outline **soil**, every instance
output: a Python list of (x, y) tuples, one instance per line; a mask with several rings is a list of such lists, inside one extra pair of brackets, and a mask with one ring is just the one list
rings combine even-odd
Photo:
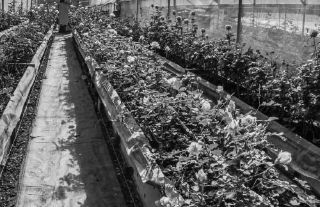
[[(24, 160), (29, 140), (30, 130), (32, 127), (33, 119), (35, 118), (37, 105), (41, 87), (42, 80), (44, 79), (44, 75), (48, 59), (49, 51), (48, 49), (45, 53), (42, 63), (39, 68), (39, 72), (36, 78), (33, 86), (26, 106), (24, 115), (21, 121), (14, 141), (7, 162), (0, 179), (0, 207), (8, 207), (15, 206), (16, 199), (19, 181), (19, 177), (21, 169), (22, 164)], [(49, 43), (48, 48), (51, 47)], [(1, 99), (1, 101), (6, 99)], [(20, 79), (15, 80), (21, 80)]]

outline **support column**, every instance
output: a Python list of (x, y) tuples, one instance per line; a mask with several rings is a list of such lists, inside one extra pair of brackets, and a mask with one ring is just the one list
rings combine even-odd
[(239, 43), (241, 43), (241, 39), (242, 25), (241, 21), (242, 15), (243, 6), (242, 4), (242, 0), (239, 0), (238, 11), (238, 20), (237, 24), (238, 22), (237, 27), (237, 38), (236, 42)]

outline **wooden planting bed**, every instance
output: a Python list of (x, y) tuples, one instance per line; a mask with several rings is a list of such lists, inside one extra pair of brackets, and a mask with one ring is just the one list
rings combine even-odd
[(19, 83), (16, 88), (0, 119), (0, 177), (9, 155), (11, 145), (15, 139), (15, 135), (19, 127), (19, 123), (23, 115), (25, 107), (27, 103), (29, 94), (33, 85), (35, 79), (38, 73), (39, 66), (47, 48), (53, 36), (53, 30), (54, 26), (52, 26), (44, 38), (42, 43), (37, 50)]

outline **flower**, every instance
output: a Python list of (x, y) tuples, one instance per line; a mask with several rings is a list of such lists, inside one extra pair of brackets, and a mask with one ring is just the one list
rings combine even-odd
[(207, 181), (207, 174), (202, 170), (204, 169), (200, 169), (196, 174), (196, 178), (198, 179), (200, 183), (205, 183), (203, 182)]
[(171, 50), (169, 46), (166, 46), (165, 49), (166, 52), (169, 52)]
[(131, 63), (135, 61), (135, 57), (131, 56), (128, 56), (127, 59), (128, 62)]
[(201, 30), (202, 33), (205, 33), (206, 31), (203, 27)]
[(176, 15), (176, 11), (174, 9), (172, 13), (174, 15)]
[(165, 80), (168, 84), (172, 86), (173, 89), (179, 90), (182, 85), (181, 81), (177, 78), (176, 77), (172, 77), (174, 78), (171, 78), (167, 80), (165, 78)]
[(247, 115), (239, 120), (241, 120), (241, 125), (244, 126), (248, 126), (253, 124), (256, 123), (256, 117), (254, 117), (250, 115)]
[(129, 30), (129, 34), (132, 34), (134, 32), (131, 30)]
[(228, 32), (229, 31), (232, 29), (232, 26), (230, 25), (226, 25), (225, 28)]
[(110, 29), (112, 28), (110, 24), (108, 24), (107, 28)]
[(115, 15), (114, 13), (110, 13), (110, 17), (112, 18), (116, 16)]
[(223, 92), (223, 86), (217, 86), (217, 90), (216, 88), (217, 93), (219, 93)]
[(202, 100), (201, 103), (201, 108), (203, 111), (207, 111), (211, 109), (211, 107), (210, 103), (206, 100)]
[(182, 18), (183, 17), (179, 16), (175, 19), (180, 23), (182, 20)]
[(112, 34), (117, 35), (117, 31), (114, 29), (109, 29), (108, 31)]
[(227, 107), (227, 111), (231, 113), (235, 112), (236, 109), (235, 102), (231, 100), (230, 101)]
[(154, 49), (160, 49), (160, 46), (158, 42), (155, 41), (150, 44), (153, 50)]
[(191, 143), (188, 148), (187, 150), (188, 150), (190, 156), (194, 155), (198, 157), (198, 156), (201, 152), (202, 148), (202, 144), (201, 144), (197, 142), (191, 142)]
[(276, 159), (274, 163), (277, 164), (287, 165), (292, 161), (292, 157), (290, 152), (284, 151), (280, 151), (277, 158)]
[(166, 197), (162, 197), (160, 200), (161, 207), (162, 206), (167, 207), (171, 207), (171, 203), (170, 198)]
[(142, 34), (139, 38), (139, 41), (144, 41), (145, 39), (145, 38)]

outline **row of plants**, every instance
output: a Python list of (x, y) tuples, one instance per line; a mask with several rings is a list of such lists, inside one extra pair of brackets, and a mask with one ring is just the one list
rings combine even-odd
[[(291, 153), (281, 151), (275, 161), (266, 154), (266, 148), (274, 148), (267, 141), (268, 137), (275, 134), (265, 131), (270, 121), (260, 121), (250, 114), (240, 114), (230, 96), (213, 100), (209, 100), (202, 95), (202, 91), (198, 89), (196, 77), (190, 74), (180, 77), (176, 77), (162, 70), (162, 65), (154, 51), (161, 47), (154, 42), (152, 51), (128, 38), (118, 35), (114, 25), (104, 25), (104, 21), (115, 23), (108, 18), (99, 17), (99, 21), (95, 21), (96, 15), (87, 13), (82, 8), (73, 15), (73, 25), (80, 35), (84, 45), (99, 65), (147, 137), (154, 162), (160, 166), (163, 172), (174, 184), (174, 188), (162, 192), (164, 196), (155, 204), (160, 207), (203, 206), (317, 206), (320, 201), (310, 194), (308, 185), (303, 181), (296, 179), (296, 181), (301, 183), (304, 189), (300, 189), (294, 184), (282, 179), (276, 167), (285, 168), (291, 161)], [(222, 87), (218, 87), (218, 94)]]
[(33, 19), (27, 24), (18, 26), (15, 30), (9, 31), (11, 32), (5, 34), (0, 37), (0, 107), (0, 116), (1, 116), (10, 98), (21, 78), (28, 64), (31, 60), (37, 49), (42, 42), (45, 35), (55, 20), (55, 16), (57, 12), (56, 8), (52, 7), (50, 9), (50, 14), (47, 13), (45, 6), (40, 6), (33, 9)]
[(23, 20), (20, 15), (14, 13), (8, 12), (0, 12), (0, 32), (10, 28), (11, 27), (20, 24), (22, 21)]
[[(161, 16), (161, 11), (159, 7), (154, 7), (154, 12), (149, 23), (143, 25), (139, 23), (107, 16), (102, 13), (82, 10), (78, 10), (74, 23), (78, 22), (87, 15), (91, 16), (93, 22), (98, 23), (102, 28), (111, 25), (117, 33), (131, 38), (154, 49), (160, 54), (186, 68), (196, 68), (195, 73), (212, 82), (219, 85), (223, 85), (228, 92), (234, 94), (241, 99), (257, 108), (269, 116), (274, 116), (278, 117), (280, 122), (300, 135), (317, 145), (320, 146), (320, 141), (318, 135), (320, 132), (319, 127), (320, 91), (320, 73), (319, 50), (317, 46), (318, 31), (310, 32), (310, 42), (312, 42), (314, 49), (313, 57), (307, 62), (296, 68), (292, 68), (288, 63), (284, 62), (280, 63), (275, 60), (273, 51), (265, 55), (257, 50), (249, 49), (245, 51), (243, 45), (236, 45), (231, 26), (226, 25), (226, 35), (225, 39), (217, 40), (209, 40), (205, 28), (199, 29), (196, 23), (195, 13), (191, 12), (189, 19), (184, 19), (173, 11), (174, 19), (167, 19)], [(89, 24), (86, 29), (91, 29)]]

